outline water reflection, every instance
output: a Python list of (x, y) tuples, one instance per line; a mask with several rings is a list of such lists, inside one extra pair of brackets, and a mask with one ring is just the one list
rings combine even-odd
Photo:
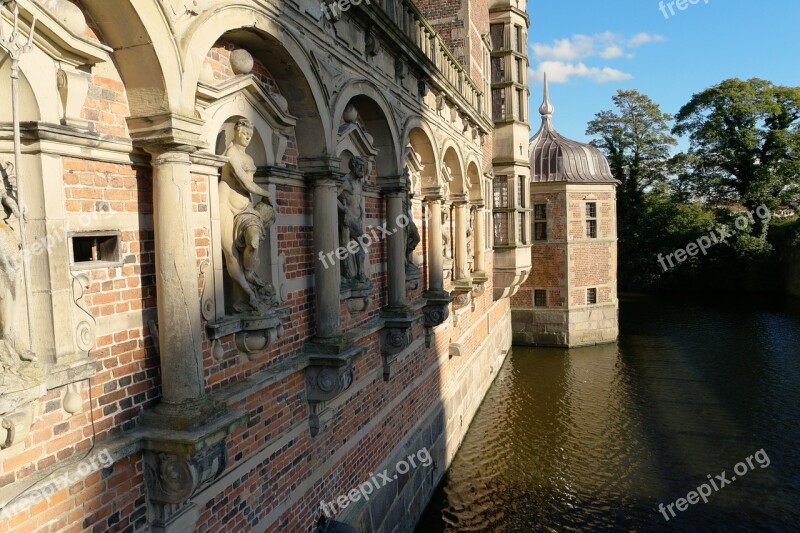
[[(632, 297), (623, 299), (621, 313), (622, 338), (618, 344), (570, 350), (515, 348), (487, 396), (451, 468), (419, 526), (421, 532), (451, 531), (678, 530), (795, 530), (800, 519), (800, 311), (788, 303), (768, 300), (702, 300)], [(734, 465), (764, 448), (771, 461), (770, 467), (755, 469), (668, 522), (657, 512), (658, 503), (670, 504), (723, 470), (731, 477)]]

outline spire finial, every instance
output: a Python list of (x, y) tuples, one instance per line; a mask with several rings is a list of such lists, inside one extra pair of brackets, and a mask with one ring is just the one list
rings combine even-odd
[(544, 75), (544, 79), (543, 83), (544, 87), (543, 96), (543, 101), (539, 109), (539, 111), (543, 118), (550, 118), (554, 112), (554, 108), (550, 102), (549, 93), (549, 88), (547, 78), (547, 74), (545, 71)]

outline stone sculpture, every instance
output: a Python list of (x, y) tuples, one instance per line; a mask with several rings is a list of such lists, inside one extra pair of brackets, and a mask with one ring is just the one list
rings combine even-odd
[(413, 253), (422, 240), (417, 226), (414, 221), (411, 209), (410, 197), (406, 194), (403, 199), (403, 211), (408, 221), (408, 225), (405, 229), (405, 242), (406, 262), (405, 267), (407, 279), (412, 277), (419, 278), (419, 270), (413, 259)]
[[(355, 156), (350, 160), (349, 167), (350, 171), (345, 177), (339, 188), (338, 199), (340, 239), (340, 246), (347, 248), (352, 241), (362, 242), (365, 231), (364, 224), (364, 217), (363, 180), (366, 174), (367, 166), (365, 159), (359, 156)], [(347, 255), (341, 262), (341, 269), (342, 285), (368, 284), (366, 265), (366, 251), (363, 245), (359, 245), (354, 253)]]
[[(232, 306), (237, 313), (254, 313), (263, 314), (271, 307), (276, 306), (275, 291), (271, 284), (258, 276), (257, 271), (260, 261), (259, 249), (276, 219), (276, 213), (268, 192), (253, 181), (256, 168), (254, 161), (245, 151), (253, 136), (253, 125), (248, 119), (241, 119), (235, 124), (234, 138), (225, 151), (228, 161), (223, 168), (219, 189), (220, 214), (222, 247), (229, 276), (246, 297), (237, 299)], [(262, 201), (254, 203), (252, 195), (262, 196)]]
[[(0, 188), (0, 202), (3, 208), (0, 224), (0, 323), (2, 327), (2, 337), (0, 341), (0, 362), (3, 368), (3, 373), (17, 374), (23, 362), (35, 360), (35, 356), (27, 350), (20, 348), (17, 339), (18, 318), (21, 306), (17, 296), (21, 293), (22, 273), (22, 251), (20, 247), (20, 242), (11, 223), (13, 218), (19, 220), (21, 216), (19, 208), (16, 202), (7, 192), (4, 182)], [(6, 166), (7, 171), (11, 168), (10, 164)]]

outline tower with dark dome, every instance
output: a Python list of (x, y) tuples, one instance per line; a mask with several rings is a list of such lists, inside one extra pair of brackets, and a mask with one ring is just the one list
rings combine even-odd
[(545, 76), (543, 102), (539, 109), (542, 119), (541, 127), (530, 141), (532, 228), (532, 273), (512, 300), (514, 342), (519, 344), (553, 346), (581, 346), (615, 341), (618, 336), (616, 196), (617, 181), (612, 175), (606, 158), (596, 147), (567, 139), (553, 128), (552, 117), (554, 110)]

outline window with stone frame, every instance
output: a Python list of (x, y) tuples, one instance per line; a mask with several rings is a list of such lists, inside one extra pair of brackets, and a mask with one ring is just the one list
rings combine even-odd
[(547, 291), (544, 289), (534, 289), (534, 307), (548, 307), (547, 300)]
[(545, 241), (548, 239), (547, 230), (547, 204), (545, 203), (534, 205), (534, 240), (539, 241)]
[(497, 24), (490, 24), (490, 37), (492, 44), (492, 51), (500, 51), (504, 50), (505, 46), (505, 24), (501, 23)]
[(528, 244), (528, 227), (527, 223), (528, 215), (526, 197), (527, 199), (527, 193), (526, 180), (524, 175), (519, 175), (517, 181), (517, 215), (519, 224), (517, 242), (521, 244)]
[(510, 245), (510, 239), (509, 232), (511, 226), (509, 219), (512, 214), (512, 210), (510, 206), (508, 176), (497, 176), (494, 181), (493, 202), (494, 236), (494, 243), (497, 245)]
[(597, 289), (595, 288), (588, 288), (587, 290), (586, 297), (586, 301), (587, 305), (596, 305), (597, 303)]
[(493, 121), (503, 121), (506, 117), (506, 88), (501, 88), (499, 89), (492, 89)]
[(596, 239), (598, 236), (597, 229), (598, 225), (597, 214), (597, 206), (596, 202), (586, 202), (586, 237), (592, 239)]

